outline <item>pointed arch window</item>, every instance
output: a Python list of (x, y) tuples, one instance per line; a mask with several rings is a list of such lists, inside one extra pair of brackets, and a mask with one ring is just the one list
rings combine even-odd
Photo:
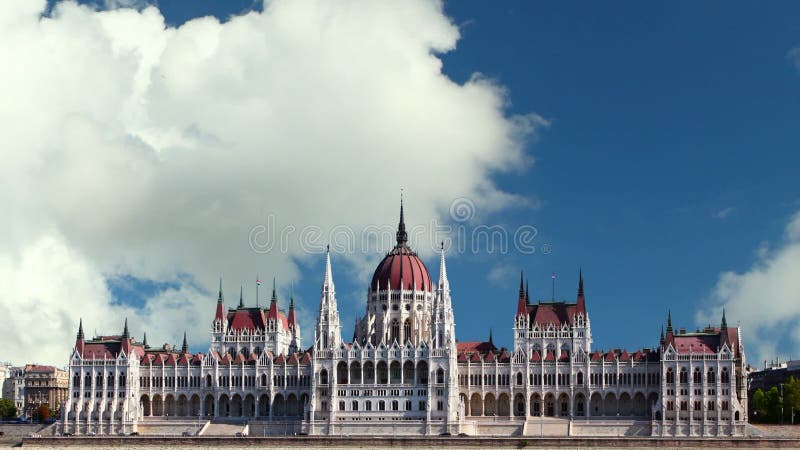
[(391, 322), (390, 335), (390, 343), (394, 342), (395, 340), (399, 341), (400, 336), (399, 335), (399, 323), (396, 318)]
[(407, 341), (411, 340), (411, 326), (410, 319), (406, 319), (404, 323), (403, 330), (403, 341)]

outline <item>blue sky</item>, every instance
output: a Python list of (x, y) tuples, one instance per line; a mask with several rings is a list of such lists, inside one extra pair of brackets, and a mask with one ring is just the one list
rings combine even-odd
[[(474, 1), (447, 2), (445, 10), (463, 33), (456, 50), (442, 55), (444, 74), (461, 83), (477, 71), (508, 88), (509, 111), (522, 114), (534, 111), (553, 122), (527, 150), (536, 163), (525, 171), (494, 177), (502, 188), (542, 202), (540, 209), (514, 208), (488, 217), (489, 224), (533, 224), (553, 250), (550, 254), (463, 255), (449, 260), (460, 340), (484, 339), (492, 326), (496, 342), (509, 346), (519, 269), (525, 271), (535, 299), (551, 298), (551, 272), (557, 273), (557, 298), (574, 299), (578, 268), (583, 267), (597, 348), (655, 346), (669, 308), (677, 325), (697, 327), (696, 312), (709, 298), (720, 271), (747, 269), (761, 242), (779, 239), (787, 220), (800, 203), (798, 135), (800, 78), (785, 55), (800, 41), (800, 6), (793, 2), (774, 2), (767, 7), (748, 2), (688, 2), (661, 5), (626, 2), (614, 6), (588, 2), (506, 2), (500, 5)], [(213, 14), (222, 19), (247, 9), (251, 2), (162, 2), (158, 4), (168, 23), (179, 25), (192, 17)], [(295, 287), (298, 295), (315, 302), (322, 267), (320, 263), (300, 266), (310, 282)], [(358, 296), (363, 287), (339, 273), (337, 285), (341, 295)], [(361, 308), (352, 307), (342, 311), (345, 331)], [(487, 280), (485, 274), (496, 266), (505, 270), (502, 282)], [(435, 258), (427, 258), (433, 277), (439, 272)], [(150, 294), (153, 285), (144, 281), (141, 288)], [(392, 224), (395, 218), (375, 218)], [(413, 216), (413, 202), (406, 211)]]
[[(449, 254), (448, 262), (459, 340), (485, 340), (491, 327), (497, 344), (509, 346), (520, 269), (529, 281), (533, 300), (551, 298), (551, 273), (557, 273), (556, 298), (573, 301), (582, 268), (596, 349), (654, 347), (669, 309), (676, 325), (689, 328), (718, 323), (721, 307), (727, 307), (729, 323), (741, 323), (753, 358), (790, 357), (800, 338), (800, 310), (794, 305), (800, 259), (800, 186), (796, 176), (800, 162), (800, 49), (800, 5), (796, 2), (616, 2), (447, 2), (443, 10), (460, 35), (437, 20), (442, 13), (405, 3), (396, 20), (376, 7), (339, 8), (322, 3), (323, 14), (304, 16), (280, 1), (268, 25), (287, 33), (267, 57), (249, 22), (225, 28), (231, 17), (263, 9), (259, 1), (162, 0), (148, 13), (146, 1), (83, 1), (100, 9), (133, 4), (141, 16), (102, 18), (66, 7), (35, 33), (64, 32), (43, 42), (64, 42), (63, 48), (40, 54), (66, 72), (41, 97), (63, 114), (42, 129), (73, 129), (59, 138), (57, 172), (98, 165), (97, 187), (74, 182), (24, 188), (37, 207), (11, 205), (21, 229), (45, 230), (14, 236), (21, 262), (8, 265), (20, 287), (51, 269), (65, 274), (52, 284), (98, 310), (87, 327), (112, 331), (120, 314), (130, 315), (133, 329), (174, 341), (182, 335), (180, 315), (206, 312), (211, 320), (218, 273), (225, 278), (227, 303), (234, 305), (241, 284), (250, 303), (256, 274), (268, 282), (276, 274), (283, 301), (293, 280), (303, 329), (312, 330), (324, 267), (321, 253), (256, 254), (245, 244), (249, 230), (270, 212), (297, 226), (323, 219), (358, 228), (367, 224), (396, 224), (399, 190), (406, 191), (406, 219), (418, 223), (447, 215), (448, 200), (463, 195), (477, 200), (480, 223), (512, 230), (532, 224), (537, 230), (535, 254), (489, 252)], [(345, 338), (351, 337), (353, 319), (363, 312), (366, 281), (383, 254), (334, 255), (334, 270)], [(405, 137), (390, 128), (419, 130), (407, 116), (429, 116), (429, 123), (469, 110), (477, 113), (438, 127), (447, 140), (424, 128)], [(75, 157), (66, 149), (74, 138), (80, 148), (122, 147), (118, 156)], [(188, 324), (193, 351), (207, 349), (206, 317)], [(390, 98), (388, 109), (361, 114), (361, 96)], [(59, 331), (71, 336), (78, 314), (72, 309), (57, 313)], [(206, 37), (235, 43), (219, 54), (203, 53)], [(351, 17), (357, 26), (340, 35), (325, 27)], [(42, 83), (27, 90), (7, 82), (33, 106)], [(347, 58), (351, 58), (357, 94), (340, 99), (337, 90), (350, 94)], [(517, 138), (515, 124), (527, 117), (535, 131)], [(47, 303), (56, 293), (27, 292), (19, 297)], [(290, 135), (283, 142), (269, 133), (282, 125), (285, 116)], [(461, 95), (449, 110), (428, 99), (441, 93), (449, 101)], [(433, 277), (438, 276), (438, 259), (428, 251), (424, 257)], [(313, 179), (330, 171), (343, 171), (321, 188)], [(73, 131), (74, 108), (91, 119)], [(297, 104), (269, 103), (287, 90)], [(351, 147), (368, 156), (333, 158)], [(90, 87), (88, 100), (76, 101), (78, 88)], [(348, 32), (367, 36), (352, 49)], [(22, 164), (13, 173), (40, 180)], [(16, 56), (23, 68), (39, 54)], [(10, 151), (22, 156), (31, 145), (21, 143)], [(31, 127), (30, 137), (37, 145), (43, 132)], [(439, 84), (438, 59), (442, 74), (456, 85)], [(389, 86), (371, 90), (371, 76)], [(19, 42), (35, 42), (39, 36), (18, 35)], [(418, 152), (395, 149), (429, 143)], [(411, 51), (392, 38), (406, 35)], [(343, 40), (329, 46), (320, 35)], [(197, 18), (215, 15), (223, 25)], [(386, 149), (388, 162), (374, 156)], [(406, 111), (406, 97), (418, 100)], [(433, 178), (421, 168), (436, 167)], [(448, 139), (463, 132), (466, 140)]]

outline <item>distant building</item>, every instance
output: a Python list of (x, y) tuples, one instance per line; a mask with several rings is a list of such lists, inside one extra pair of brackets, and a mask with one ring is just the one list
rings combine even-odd
[(800, 379), (800, 360), (794, 360), (765, 366), (764, 370), (751, 371), (748, 375), (748, 390), (751, 395), (758, 389), (765, 391), (788, 381), (791, 376), (796, 379)]
[(29, 364), (24, 367), (24, 409), (27, 416), (32, 417), (37, 408), (43, 405), (48, 405), (51, 410), (55, 412), (60, 410), (67, 397), (69, 384), (68, 372), (52, 366), (33, 365)]
[(2, 398), (12, 400), (15, 404), (18, 414), (22, 414), (24, 410), (24, 403), (25, 399), (24, 395), (25, 391), (24, 384), (24, 367), (15, 367), (6, 365), (6, 374), (2, 384)]

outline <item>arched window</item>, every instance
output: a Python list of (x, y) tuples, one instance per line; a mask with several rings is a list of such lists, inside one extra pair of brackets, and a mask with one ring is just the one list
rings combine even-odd
[(583, 376), (582, 372), (578, 372), (577, 375), (577, 383), (578, 385), (582, 385), (583, 383)]
[(266, 374), (262, 374), (261, 377), (261, 385), (262, 387), (267, 386), (268, 379)]
[(397, 340), (399, 342), (400, 338), (399, 333), (399, 323), (396, 318), (391, 322), (390, 335), (390, 344)]
[(683, 384), (688, 383), (688, 374), (686, 368), (681, 368), (680, 375), (680, 383)]
[(722, 369), (721, 378), (721, 382), (724, 383), (730, 383), (729, 374), (726, 367)]
[(404, 323), (403, 332), (403, 341), (405, 342), (411, 339), (411, 326), (410, 319), (406, 319)]
[(675, 382), (675, 375), (672, 369), (673, 368), (671, 368), (667, 370), (666, 377), (666, 382), (669, 384), (674, 384)]
[(709, 369), (708, 373), (707, 374), (707, 382), (710, 383), (715, 383), (716, 381), (715, 377), (715, 373), (713, 369)]
[(438, 384), (443, 384), (444, 382), (444, 373), (443, 369), (439, 368), (436, 373), (437, 381)]
[(516, 375), (516, 384), (518, 385), (522, 385), (523, 383), (523, 377), (521, 372), (518, 372)]
[(212, 387), (212, 378), (210, 374), (207, 374), (206, 377), (206, 387)]

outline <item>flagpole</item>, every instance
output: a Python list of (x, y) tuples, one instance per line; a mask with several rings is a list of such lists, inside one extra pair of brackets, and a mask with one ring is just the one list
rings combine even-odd
[(260, 283), (260, 278), (261, 277), (257, 276), (256, 289), (256, 306), (259, 307), (259, 301), (258, 290)]
[(554, 302), (555, 284), (556, 279), (556, 275), (554, 272), (552, 275), (552, 301)]

